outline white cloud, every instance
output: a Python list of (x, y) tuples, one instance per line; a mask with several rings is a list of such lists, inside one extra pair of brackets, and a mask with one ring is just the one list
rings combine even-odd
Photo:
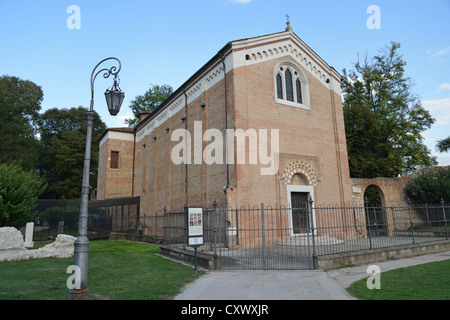
[(438, 56), (444, 55), (450, 52), (450, 46), (446, 48), (440, 50), (433, 55)]
[(434, 91), (436, 92), (450, 90), (450, 83), (446, 83), (448, 82), (442, 84)]
[(229, 0), (234, 3), (239, 3), (246, 4), (251, 2), (252, 1), (254, 0)]
[(449, 46), (445, 48), (437, 51), (433, 53), (434, 52), (430, 49), (429, 48), (426, 52), (428, 55), (428, 59), (442, 62), (445, 61), (444, 56), (450, 53), (450, 46)]
[(450, 124), (450, 97), (446, 98), (445, 98), (437, 100), (426, 100), (422, 101), (423, 106), (427, 109), (436, 120), (435, 124), (442, 125), (446, 125)]
[(125, 114), (120, 114), (115, 117), (109, 117), (109, 121), (106, 124), (108, 128), (121, 127), (128, 127), (128, 124), (124, 121), (129, 118), (134, 118), (134, 114), (130, 111), (129, 111)]

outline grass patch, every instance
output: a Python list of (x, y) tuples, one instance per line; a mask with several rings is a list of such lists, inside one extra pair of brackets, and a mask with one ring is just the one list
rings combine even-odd
[[(193, 268), (169, 260), (156, 255), (159, 251), (158, 245), (120, 241), (106, 241), (91, 241), (89, 257), (88, 286), (90, 293), (90, 299), (139, 300), (154, 300), (169, 299), (179, 293), (185, 284), (195, 279), (200, 275), (193, 272)], [(0, 263), (0, 300), (65, 300), (69, 297), (66, 282), (70, 274), (66, 273), (67, 267), (73, 264), (73, 258), (63, 259), (48, 258)]]
[(450, 300), (450, 260), (440, 261), (405, 268), (397, 269), (381, 273), (381, 289), (368, 290), (366, 283), (367, 279), (360, 280), (352, 284), (347, 290), (350, 294), (359, 299), (368, 300)]

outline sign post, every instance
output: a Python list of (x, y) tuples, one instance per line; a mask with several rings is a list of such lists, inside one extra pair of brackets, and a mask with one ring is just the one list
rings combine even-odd
[(203, 243), (204, 220), (203, 217), (203, 207), (187, 207), (187, 219), (188, 241), (188, 245), (194, 248), (195, 254), (195, 267), (194, 272), (198, 273), (197, 264), (197, 250)]

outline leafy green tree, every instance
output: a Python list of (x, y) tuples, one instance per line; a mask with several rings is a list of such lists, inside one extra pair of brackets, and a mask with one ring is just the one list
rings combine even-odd
[(173, 93), (173, 88), (169, 85), (161, 85), (163, 86), (155, 85), (150, 85), (150, 87), (143, 95), (139, 95), (133, 100), (129, 106), (133, 112), (134, 118), (127, 119), (126, 122), (131, 126), (137, 125), (139, 121), (138, 118), (139, 113), (146, 111), (153, 111), (162, 103)]
[(9, 226), (20, 228), (24, 226), (28, 222), (33, 221), (34, 216), (37, 203), (36, 201), (38, 197), (45, 189), (45, 180), (36, 171), (25, 171), (20, 167), (16, 165), (1, 164), (0, 167), (0, 227)]
[(441, 199), (446, 203), (450, 203), (450, 168), (430, 171), (428, 172), (424, 172), (408, 182), (405, 187), (405, 192), (413, 203), (418, 203), (422, 204), (427, 203), (432, 203), (436, 204), (440, 203)]
[(439, 140), (436, 146), (437, 151), (442, 152), (440, 153), (447, 152), (450, 150), (450, 135), (448, 138), (441, 140)]
[(0, 144), (0, 163), (13, 163), (22, 167), (27, 170), (36, 168), (38, 164), (38, 148), (39, 142), (36, 136), (37, 122), (43, 98), (43, 93), (41, 87), (32, 82), (15, 77), (7, 75), (0, 77), (0, 117), (1, 121), (0, 130), (0, 136), (2, 140)]
[(393, 177), (414, 172), (417, 168), (436, 165), (436, 158), (432, 157), (430, 151), (424, 144), (421, 132), (431, 127), (434, 121), (429, 112), (423, 108), (420, 101), (414, 93), (412, 81), (405, 74), (406, 63), (398, 52), (401, 44), (394, 42), (371, 59), (364, 57), (354, 64), (354, 69), (349, 72), (343, 70), (344, 77), (341, 84), (344, 98), (343, 107), (351, 177), (357, 178)]
[[(44, 198), (65, 199), (79, 199), (81, 195), (81, 187), (83, 171), (87, 123), (87, 109), (82, 107), (67, 109), (59, 109), (55, 108), (47, 110), (41, 117), (39, 122), (41, 137), (40, 168), (41, 172), (45, 174), (48, 182), (48, 187), (42, 197)], [(95, 188), (97, 180), (98, 155), (99, 147), (97, 142), (102, 133), (106, 130), (106, 126), (101, 120), (98, 114), (94, 110), (94, 118), (92, 135), (90, 175), (90, 182), (91, 188)]]

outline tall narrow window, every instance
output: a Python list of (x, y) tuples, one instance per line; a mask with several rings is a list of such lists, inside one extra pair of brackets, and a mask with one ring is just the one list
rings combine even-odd
[(290, 70), (288, 68), (285, 73), (286, 91), (286, 100), (294, 102), (293, 88), (292, 79), (292, 74)]
[(276, 79), (277, 91), (277, 95), (278, 99), (283, 99), (283, 93), (282, 82), (282, 78), (280, 74), (277, 74)]
[(276, 66), (274, 76), (274, 94), (275, 102), (281, 104), (310, 110), (310, 103), (309, 86), (308, 81), (301, 67), (290, 61), (282, 61)]
[(119, 167), (119, 152), (117, 151), (111, 151), (111, 155), (110, 166), (111, 169), (118, 169)]
[(302, 99), (301, 84), (299, 79), (297, 79), (296, 82), (297, 99), (297, 103), (303, 104)]

